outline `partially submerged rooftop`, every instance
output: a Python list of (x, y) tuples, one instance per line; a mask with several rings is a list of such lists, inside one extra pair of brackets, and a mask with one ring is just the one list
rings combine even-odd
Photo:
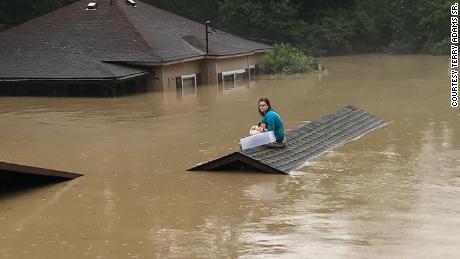
[(252, 171), (260, 171), (270, 173), (284, 173), (288, 174), (292, 171), (300, 169), (306, 165), (306, 163), (326, 152), (339, 147), (370, 132), (387, 124), (383, 119), (358, 108), (353, 106), (346, 106), (337, 112), (327, 115), (315, 121), (303, 125), (291, 131), (286, 134), (286, 147), (280, 148), (271, 148), (264, 146), (260, 146), (242, 151), (238, 151), (205, 163), (193, 167), (188, 170), (195, 171), (241, 170)]
[(66, 180), (67, 179), (73, 179), (82, 176), (82, 174), (50, 169), (37, 167), (5, 162), (0, 161), (0, 175), (23, 175), (36, 176)]
[[(82, 0), (0, 33), (0, 81), (35, 80), (71, 80), (75, 78), (104, 80), (128, 77), (141, 76), (148, 72), (142, 66), (156, 66), (187, 59), (248, 54), (262, 52), (270, 46), (247, 40), (219, 30), (214, 31), (209, 40), (209, 52), (206, 56), (204, 25), (136, 0), (135, 7), (122, 0), (92, 0), (96, 5), (88, 10), (88, 0)], [(125, 65), (138, 65), (129, 68)]]

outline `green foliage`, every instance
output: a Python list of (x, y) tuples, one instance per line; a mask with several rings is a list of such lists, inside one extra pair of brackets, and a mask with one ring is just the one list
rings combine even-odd
[(291, 41), (295, 40), (292, 34), (286, 32), (293, 32), (298, 21), (291, 18), (299, 16), (296, 6), (290, 0), (257, 0), (253, 1), (239, 0), (218, 0), (219, 12), (219, 17), (218, 25), (223, 29), (233, 32), (238, 31), (238, 34), (244, 36), (252, 38), (254, 37), (259, 38), (264, 37), (264, 38), (277, 40), (282, 38)]
[(293, 47), (288, 44), (276, 44), (273, 49), (266, 52), (262, 60), (262, 68), (265, 73), (276, 74), (280, 74), (299, 73), (313, 71), (322, 69), (317, 59), (314, 58), (305, 54), (301, 51)]
[(450, 52), (450, 39), (448, 38), (443, 39), (445, 40), (431, 44), (427, 44), (427, 46), (425, 46), (425, 52), (429, 53), (433, 55), (448, 55)]
[[(303, 50), (316, 55), (330, 55), (348, 53), (384, 51), (395, 53), (431, 52), (431, 48), (438, 48), (440, 43), (449, 33), (449, 10), (451, 2), (446, 0), (384, 0), (377, 2), (373, 0), (325, 0), (321, 1), (301, 0), (285, 0), (281, 1), (267, 0), (255, 0), (251, 1), (237, 0), (218, 0), (219, 6), (219, 18), (226, 29), (230, 32), (239, 33), (247, 37), (256, 37), (260, 39), (268, 39), (272, 42), (287, 42)], [(281, 10), (281, 15), (276, 11)]]
[(390, 54), (408, 54), (413, 53), (415, 52), (414, 47), (410, 42), (405, 42), (397, 40), (392, 42), (389, 45), (383, 49), (383, 52)]

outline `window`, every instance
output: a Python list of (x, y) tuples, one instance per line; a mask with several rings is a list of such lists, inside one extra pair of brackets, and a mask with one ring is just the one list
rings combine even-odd
[(182, 92), (183, 93), (194, 93), (196, 92), (197, 82), (199, 78), (199, 74), (191, 74), (187, 75), (183, 75), (178, 77), (176, 77), (176, 87), (179, 91), (179, 88)]
[(223, 85), (227, 87), (234, 87), (235, 83), (238, 82), (242, 81), (246, 79), (246, 71), (243, 69), (239, 69), (241, 70), (226, 71), (226, 72), (219, 73), (219, 82), (222, 82)]
[(184, 75), (181, 77), (182, 81), (182, 88), (193, 88), (197, 86), (196, 74), (192, 74), (188, 75)]
[(255, 75), (256, 75), (256, 69), (255, 65), (250, 65), (249, 68), (249, 80), (253, 80)]

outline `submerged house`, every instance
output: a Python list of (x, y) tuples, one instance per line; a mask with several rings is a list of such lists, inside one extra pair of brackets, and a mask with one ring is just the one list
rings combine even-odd
[(136, 91), (177, 89), (205, 84), (214, 84), (240, 78), (249, 78), (256, 72), (261, 56), (271, 46), (247, 40), (219, 30), (212, 30), (204, 25), (136, 0), (82, 0), (0, 33), (0, 94), (21, 89), (40, 92), (43, 88), (58, 94), (77, 94), (83, 91), (117, 91), (121, 93)]

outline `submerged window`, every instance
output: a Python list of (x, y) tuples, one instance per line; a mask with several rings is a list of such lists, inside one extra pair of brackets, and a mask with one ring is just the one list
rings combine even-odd
[(235, 83), (245, 80), (247, 78), (246, 71), (245, 69), (241, 69), (239, 70), (235, 70), (219, 73), (219, 76), (222, 78), (219, 78), (219, 82), (222, 82), (223, 85), (228, 87), (232, 87), (236, 84)]
[(250, 65), (249, 68), (249, 80), (253, 80), (255, 75), (256, 75), (256, 69), (255, 65)]
[(187, 93), (185, 94), (196, 93), (197, 86), (199, 83), (199, 74), (187, 74), (189, 75), (184, 75), (177, 77), (176, 78), (176, 89), (182, 91), (182, 94)]
[(184, 75), (181, 77), (182, 81), (182, 88), (192, 88), (197, 86), (196, 78), (196, 74), (191, 74), (189, 75)]

